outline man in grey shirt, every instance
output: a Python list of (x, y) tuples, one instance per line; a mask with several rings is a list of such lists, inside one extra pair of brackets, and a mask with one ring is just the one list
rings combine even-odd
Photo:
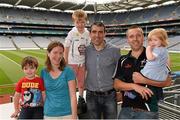
[(89, 118), (94, 119), (99, 119), (103, 116), (103, 119), (113, 119), (117, 118), (117, 107), (116, 96), (116, 92), (113, 87), (113, 81), (112, 77), (116, 67), (117, 62), (120, 57), (120, 49), (117, 48), (108, 43), (106, 43), (105, 39), (104, 41), (106, 33), (105, 26), (102, 22), (96, 22), (91, 25), (90, 29), (90, 33), (91, 43), (86, 49), (85, 56), (85, 65), (87, 74), (86, 77), (85, 81), (86, 93), (87, 109), (88, 109)]

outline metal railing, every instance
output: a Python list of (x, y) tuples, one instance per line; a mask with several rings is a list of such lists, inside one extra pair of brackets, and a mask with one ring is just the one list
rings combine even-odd
[(159, 105), (159, 113), (160, 119), (180, 119), (180, 105), (179, 107), (178, 103), (180, 100), (180, 84), (177, 84), (172, 86), (166, 87), (163, 89), (163, 93), (165, 97), (163, 101), (160, 101), (158, 105)]

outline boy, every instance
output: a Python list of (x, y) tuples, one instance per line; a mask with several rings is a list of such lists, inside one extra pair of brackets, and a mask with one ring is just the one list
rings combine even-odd
[(74, 70), (76, 74), (77, 84), (78, 82), (79, 97), (78, 101), (84, 100), (83, 99), (84, 83), (85, 71), (85, 64), (84, 66), (85, 60), (85, 50), (86, 46), (88, 46), (90, 42), (89, 32), (85, 27), (85, 26), (87, 19), (87, 14), (82, 10), (77, 10), (72, 14), (72, 18), (75, 25), (72, 29), (68, 34), (68, 35), (65, 39), (65, 45), (64, 43), (65, 49), (65, 59), (66, 63), (70, 65)]
[[(45, 93), (44, 90), (45, 90), (43, 82), (41, 78), (36, 76), (36, 72), (38, 67), (38, 60), (33, 57), (28, 56), (23, 59), (21, 64), (23, 72), (24, 72), (25, 76), (19, 80), (17, 84), (16, 85), (16, 91), (14, 97), (14, 107), (15, 111), (11, 116), (11, 118), (15, 118), (18, 117), (18, 119), (43, 119), (43, 102), (45, 97)], [(20, 111), (20, 107), (21, 105), (21, 109)], [(20, 101), (21, 98), (21, 103)], [(19, 117), (18, 115), (19, 113)]]

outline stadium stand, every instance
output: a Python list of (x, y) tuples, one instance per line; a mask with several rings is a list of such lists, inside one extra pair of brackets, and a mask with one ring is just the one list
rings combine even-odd
[(30, 37), (20, 36), (15, 36), (11, 39), (13, 39), (15, 45), (21, 50), (34, 49), (39, 49), (37, 45), (36, 47), (36, 45), (32, 40)]
[[(175, 36), (174, 38), (179, 35), (179, 17), (177, 13), (179, 13), (179, 3), (176, 4), (174, 4), (152, 8), (147, 8), (143, 10), (132, 11), (120, 13), (105, 13), (89, 14), (89, 24), (87, 27), (94, 21), (103, 21), (107, 26), (107, 37), (119, 37), (119, 39), (111, 39), (111, 43), (123, 48), (126, 48), (127, 45), (120, 39), (125, 37), (125, 32), (130, 25), (137, 24), (143, 27), (146, 36), (151, 29), (158, 27), (162, 27), (167, 30), (169, 35)], [(0, 23), (1, 25), (0, 30), (0, 34), (13, 35), (25, 35), (24, 39), (29, 39), (29, 37), (33, 39), (33, 37), (37, 35), (42, 36), (47, 36), (50, 38), (54, 36), (62, 38), (67, 35), (67, 32), (72, 28), (71, 13), (46, 11), (33, 10), (33, 9), (29, 10), (27, 9), (13, 8), (0, 7), (1, 15)], [(39, 40), (36, 44), (36, 37), (35, 40), (29, 43), (30, 46), (24, 46), (28, 48), (27, 49), (31, 48), (35, 49), (38, 47), (43, 48), (48, 45), (39, 45)], [(175, 51), (179, 50), (178, 44), (174, 43), (175, 42), (170, 42), (169, 49)], [(17, 47), (21, 49), (21, 43), (17, 43), (19, 42), (15, 38), (14, 43)], [(44, 44), (48, 43), (45, 42)], [(48, 38), (43, 38), (46, 39)]]
[(11, 37), (7, 36), (0, 36), (0, 50), (16, 50), (16, 48), (13, 44)]
[(32, 37), (32, 39), (34, 42), (34, 44), (35, 42), (38, 47), (39, 45), (39, 47), (44, 49), (47, 48), (48, 44), (52, 41), (49, 39), (47, 38), (49, 37), (35, 36), (37, 37)]
[[(72, 13), (64, 12), (68, 7), (72, 10), (79, 8), (84, 8), (84, 10), (91, 10), (95, 13), (88, 13), (88, 23), (87, 27), (89, 28), (91, 24), (95, 21), (101, 21), (105, 23), (107, 27), (107, 34), (106, 41), (119, 47), (122, 49), (130, 49), (130, 46), (126, 43), (125, 33), (128, 27), (132, 25), (136, 24), (142, 27), (145, 33), (144, 34), (147, 38), (147, 34), (153, 29), (159, 27), (165, 28), (170, 36), (168, 50), (175, 52), (180, 52), (180, 1), (176, 1), (174, 4), (166, 5), (162, 5), (155, 7), (132, 11), (131, 9), (133, 5), (137, 6), (142, 4), (142, 6), (146, 6), (146, 4), (161, 4), (164, 0), (158, 0), (157, 2), (146, 0), (147, 1), (137, 0), (127, 0), (105, 4), (100, 6), (96, 5), (93, 6), (89, 5), (82, 6), (82, 5), (75, 6), (71, 6), (75, 3), (63, 2), (58, 2), (54, 0), (33, 0), (27, 3), (27, 0), (0, 0), (0, 4), (2, 2), (8, 3), (14, 5), (14, 7), (8, 7), (0, 6), (0, 50), (13, 50), (42, 49), (46, 49), (48, 44), (52, 41), (55, 40), (61, 41), (63, 44), (64, 39), (68, 32), (73, 26), (71, 18)], [(159, 104), (160, 112), (160, 119), (180, 119), (180, 105), (179, 98), (180, 100), (179, 85), (180, 78), (174, 78), (174, 85), (170, 87), (164, 89), (165, 100)], [(0, 105), (0, 112), (4, 115), (0, 115), (0, 119), (9, 119), (9, 114), (13, 103), (6, 104)], [(56, 11), (32, 9), (37, 6), (52, 9), (52, 8), (62, 10), (58, 12)], [(15, 6), (21, 3), (28, 4), (32, 7), (29, 9), (19, 8)], [(121, 12), (113, 12), (119, 9), (118, 7), (127, 8), (129, 11)], [(97, 12), (103, 10), (107, 8), (112, 12), (106, 13), (99, 13)], [(42, 2), (42, 5), (37, 3)], [(174, 94), (169, 92), (174, 91)], [(146, 40), (144, 45), (146, 46)]]

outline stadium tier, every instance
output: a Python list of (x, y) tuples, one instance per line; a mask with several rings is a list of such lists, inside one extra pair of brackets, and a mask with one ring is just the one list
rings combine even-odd
[[(144, 32), (145, 38), (144, 47), (147, 43), (147, 35), (152, 29), (161, 27), (165, 29), (168, 33), (169, 39), (169, 43), (168, 47), (169, 52), (173, 52), (172, 56), (176, 56), (176, 61), (177, 66), (172, 66), (177, 70), (179, 66), (179, 61), (178, 54), (176, 52), (180, 53), (180, 1), (174, 0), (177, 1), (173, 4), (165, 5), (161, 5), (156, 7), (146, 8), (138, 10), (129, 10), (133, 7), (130, 5), (139, 6), (133, 4), (133, 2), (138, 0), (121, 0), (124, 1), (122, 5), (116, 5), (121, 2), (105, 4), (101, 6), (93, 5), (95, 6), (79, 4), (81, 5), (75, 5), (72, 3), (67, 2), (62, 2), (54, 4), (56, 0), (38, 0), (39, 2), (31, 6), (31, 8), (19, 8), (15, 5), (28, 0), (0, 0), (0, 3), (4, 1), (10, 3), (15, 1), (14, 6), (10, 7), (0, 6), (0, 64), (3, 64), (0, 69), (0, 73), (4, 74), (3, 79), (9, 79), (10, 82), (17, 82), (18, 78), (24, 74), (22, 73), (17, 76), (9, 75), (21, 71), (20, 64), (19, 66), (20, 61), (24, 56), (31, 55), (37, 58), (40, 64), (40, 68), (41, 70), (44, 66), (45, 51), (40, 49), (46, 49), (49, 43), (54, 40), (61, 41), (63, 44), (67, 34), (71, 29), (74, 26), (71, 17), (72, 13), (68, 12), (64, 12), (65, 8), (71, 8), (72, 11), (79, 8), (83, 8), (85, 10), (92, 9), (95, 11), (92, 13), (88, 13), (88, 17), (87, 28), (89, 29), (91, 24), (96, 21), (100, 21), (106, 24), (107, 31), (106, 38), (106, 42), (113, 44), (120, 48), (124, 52), (122, 49), (129, 50), (130, 48), (126, 40), (126, 31), (130, 26), (134, 25), (138, 25), (142, 27)], [(159, 103), (160, 119), (180, 119), (180, 93), (179, 89), (180, 85), (180, 76), (173, 78), (174, 85), (164, 88), (164, 101)], [(9, 112), (5, 112), (9, 109), (12, 110), (12, 102), (7, 104), (0, 105), (0, 113), (6, 116), (0, 115), (0, 119), (9, 119)], [(32, 9), (41, 4), (45, 6), (51, 8), (58, 8), (62, 11), (41, 10), (35, 9)], [(124, 8), (129, 7), (128, 11), (120, 12), (114, 12), (117, 8), (115, 7), (120, 7)], [(139, 0), (141, 5), (142, 7), (144, 2), (149, 4), (153, 4), (155, 0), (147, 0), (145, 1)], [(112, 12), (104, 13), (98, 13), (97, 11), (100, 9), (104, 9), (107, 8)], [(12, 66), (12, 71), (6, 67), (9, 65)], [(31, 4), (37, 0), (33, 0), (27, 4)], [(118, 106), (118, 110), (120, 110), (120, 103)], [(9, 102), (11, 101), (11, 98), (9, 98)], [(162, 3), (162, 0), (158, 1)], [(10, 83), (4, 83), (7, 85)], [(131, 4), (127, 2), (132, 2)], [(0, 98), (2, 98), (1, 93)], [(0, 90), (2, 90), (1, 86)]]
[[(58, 37), (63, 40), (63, 39), (67, 34), (69, 30), (74, 26), (71, 19), (71, 13), (50, 11), (37, 10), (33, 9), (28, 9), (9, 7), (0, 7), (0, 37), (3, 38), (0, 42), (1, 43), (0, 50), (7, 49), (11, 50), (14, 49), (34, 49), (45, 48), (51, 39), (47, 39), (53, 37)], [(155, 28), (160, 27), (165, 28), (168, 32), (168, 34), (172, 36), (170, 40), (169, 50), (179, 51), (178, 43), (174, 42), (173, 38), (176, 39), (180, 34), (179, 29), (180, 31), (180, 12), (179, 1), (175, 4), (174, 4), (152, 8), (148, 8), (141, 10), (132, 11), (117, 13), (98, 13), (94, 14), (92, 13), (88, 14), (89, 21), (87, 27), (89, 28), (90, 24), (96, 21), (100, 21), (104, 22), (107, 26), (107, 38), (110, 37), (109, 42), (118, 46), (122, 48), (128, 48), (127, 44), (124, 42), (125, 34), (126, 30), (130, 25), (137, 24), (141, 26), (145, 32), (145, 37), (149, 32), (149, 31)], [(44, 40), (44, 44), (39, 44), (42, 40)], [(3, 42), (7, 39), (7, 43)], [(114, 37), (116, 39), (110, 39)], [(19, 42), (23, 41), (23, 43)], [(39, 38), (39, 40), (36, 39)]]

